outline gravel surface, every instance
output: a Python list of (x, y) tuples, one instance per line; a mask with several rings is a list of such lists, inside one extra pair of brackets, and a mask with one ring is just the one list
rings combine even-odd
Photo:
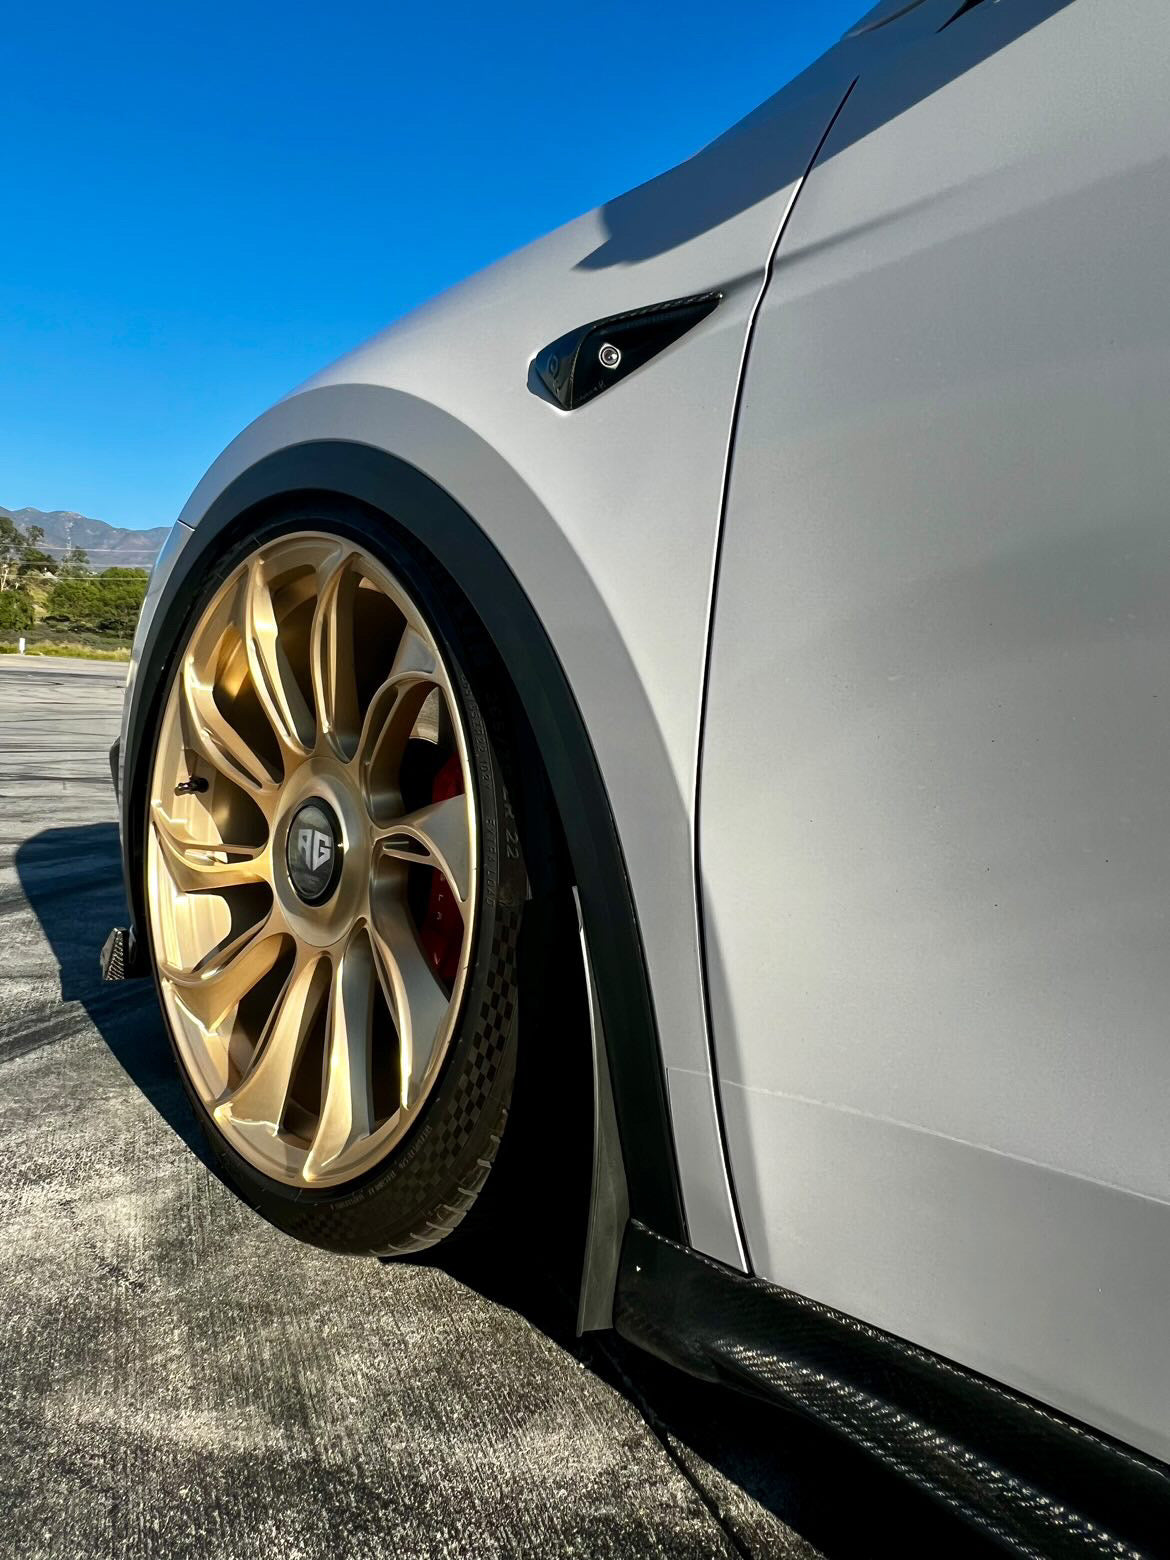
[(611, 1339), (575, 1340), (566, 1308), (534, 1270), (461, 1269), (449, 1261), (388, 1266), (296, 1245), (241, 1204), (208, 1167), (174, 1073), (150, 983), (99, 984), (96, 956), (109, 926), (125, 920), (107, 750), (117, 730), (124, 667), (0, 656), (0, 1253), (5, 1445), (0, 1460), (0, 1549), (7, 1556), (261, 1557), (692, 1556), (863, 1554), (889, 1550), (897, 1502), (852, 1456), (771, 1411), (668, 1372)]

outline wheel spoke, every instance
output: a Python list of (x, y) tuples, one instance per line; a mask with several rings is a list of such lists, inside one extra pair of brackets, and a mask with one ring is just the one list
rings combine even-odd
[(427, 805), (396, 820), (377, 836), (377, 845), (384, 854), (410, 863), (438, 869), (446, 879), (461, 907), (467, 903), (469, 872), (469, 827), (466, 795), (461, 794)]
[(407, 624), (388, 675), (370, 699), (357, 748), (362, 784), (373, 816), (388, 816), (401, 809), (399, 790), (399, 769), (406, 745), (424, 703), (436, 687), (445, 698), (446, 686), (436, 652), (418, 630)]
[(411, 679), (421, 680), (433, 685), (440, 680), (439, 662), (432, 644), (416, 627), (408, 623), (404, 628), (387, 681), (405, 682)]
[(290, 666), (280, 635), (268, 582), (261, 559), (253, 559), (242, 584), (243, 599), (241, 631), (245, 646), (250, 674), (257, 697), (284, 753), (286, 775), (290, 765), (289, 760), (305, 758), (313, 748), (314, 720)]
[(192, 658), (187, 657), (182, 672), (182, 693), (183, 735), (187, 746), (198, 753), (219, 772), (260, 802), (273, 794), (277, 779), (223, 713), (216, 702), (212, 687), (200, 678)]
[(283, 920), (274, 908), (258, 922), (241, 931), (232, 933), (190, 970), (159, 960), (160, 975), (174, 986), (185, 1006), (209, 1029), (214, 1029), (251, 989), (272, 969), (283, 949), (285, 928)]
[[(228, 1144), (258, 1171), (300, 1190), (343, 1186), (380, 1164), (417, 1119), (439, 1077), (466, 982), (476, 918), (478, 817), (474, 793), (449, 795), (471, 773), (464, 701), (418, 601), (380, 553), (319, 523), (258, 540), (213, 587), (179, 651), (157, 728), (144, 853), (149, 924), (167, 1019), (186, 1077)], [(318, 894), (287, 846), (314, 801), (338, 816), (336, 871)]]
[(375, 746), (381, 738), (388, 718), (403, 695), (413, 689), (429, 691), (438, 681), (438, 662), (433, 650), (416, 630), (407, 625), (404, 630), (390, 671), (371, 699), (363, 722), (358, 748), (359, 753), (367, 763), (374, 757)]
[(325, 992), (324, 972), (329, 962), (324, 955), (302, 952), (296, 959), (257, 1046), (255, 1057), (241, 1084), (215, 1106), (215, 1117), (241, 1125), (262, 1126), (275, 1136), (283, 1120), (296, 1064)]
[(172, 878), (181, 893), (216, 891), (243, 885), (268, 882), (267, 846), (242, 846), (224, 842), (203, 843), (190, 838), (178, 823), (167, 815), (158, 800), (152, 802), (151, 815), (156, 837)]
[(374, 1129), (371, 1062), (373, 1017), (376, 977), (369, 939), (364, 930), (357, 931), (341, 955), (334, 960), (327, 1018), (325, 1077), (320, 1120), (302, 1173), (308, 1182), (319, 1178), (339, 1157)]
[(358, 571), (353, 566), (357, 555), (347, 552), (324, 569), (312, 623), (310, 649), (311, 676), (317, 719), (318, 740), (327, 742), (346, 759), (352, 757), (357, 745), (360, 724), (354, 668), (355, 643), (354, 626), (354, 602), (359, 581)]
[(419, 945), (405, 905), (394, 900), (381, 905), (371, 924), (371, 935), (384, 994), (395, 1022), (399, 1039), (401, 1085), (400, 1103), (405, 1107), (411, 1104), (435, 1054), (437, 1038), (448, 1014), (449, 1000)]

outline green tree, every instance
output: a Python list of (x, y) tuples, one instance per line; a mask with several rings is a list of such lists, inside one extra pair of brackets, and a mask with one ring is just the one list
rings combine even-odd
[(43, 528), (33, 525), (22, 530), (8, 515), (0, 515), (0, 593), (19, 587), (19, 575), (30, 571), (30, 564), (34, 561), (48, 561), (48, 556), (38, 549), (44, 534)]
[(11, 589), (0, 592), (0, 632), (12, 632), (23, 633), (32, 627), (34, 622), (34, 612), (31, 600), (23, 591)]
[(64, 555), (58, 573), (64, 578), (71, 578), (85, 575), (90, 572), (87, 552), (79, 546), (71, 546)]
[(54, 561), (50, 555), (33, 546), (28, 546), (25, 550), (19, 566), (19, 571), (22, 576), (26, 576), (46, 572), (53, 572)]
[(8, 590), (24, 549), (24, 535), (9, 515), (0, 514), (0, 592)]
[(99, 631), (124, 638), (132, 637), (149, 581), (147, 570), (115, 567), (105, 570), (97, 579), (101, 604), (99, 610)]
[(86, 632), (98, 632), (98, 620), (101, 608), (100, 593), (95, 580), (91, 576), (61, 577), (50, 591), (46, 605), (45, 622), (51, 626), (72, 628)]
[(58, 578), (47, 599), (45, 622), (52, 626), (128, 639), (133, 633), (145, 594), (149, 577), (146, 570), (113, 568), (100, 575), (85, 574)]

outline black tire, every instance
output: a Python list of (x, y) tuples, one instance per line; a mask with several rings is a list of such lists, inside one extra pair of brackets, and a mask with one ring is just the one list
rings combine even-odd
[[(341, 503), (286, 510), (280, 517), (230, 538), (173, 632), (150, 740), (144, 747), (140, 773), (150, 773), (165, 694), (188, 636), (213, 594), (246, 554), (281, 535), (310, 527), (335, 533), (364, 545), (394, 573), (423, 611), (451, 673), (470, 749), (480, 825), (479, 892), (471, 966), (453, 1039), (441, 1072), (412, 1130), (363, 1178), (326, 1190), (291, 1186), (263, 1175), (225, 1140), (195, 1094), (167, 1025), (182, 1083), (222, 1176), (268, 1221), (298, 1239), (336, 1251), (396, 1256), (420, 1251), (449, 1236), (471, 1214), (496, 1157), (507, 1122), (516, 1067), (519, 940), (528, 882), (506, 776), (511, 751), (494, 652), (475, 616), (449, 586), (436, 564), (417, 544), (362, 507)], [(150, 947), (151, 966), (158, 988), (157, 961)]]

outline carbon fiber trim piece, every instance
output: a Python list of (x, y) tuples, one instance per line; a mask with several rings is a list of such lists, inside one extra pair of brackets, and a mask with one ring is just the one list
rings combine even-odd
[(577, 1334), (611, 1328), (614, 1290), (624, 1234), (629, 1215), (629, 1200), (602, 1022), (580, 900), (574, 888), (573, 895), (578, 924), (581, 957), (589, 1008), (589, 1023), (593, 1068), (593, 1158), (588, 1226), (577, 1317)]
[(107, 935), (99, 956), (102, 979), (105, 983), (119, 982), (129, 979), (141, 978), (147, 971), (142, 960), (133, 928), (114, 927)]
[(1170, 1470), (1042, 1406), (922, 1349), (784, 1289), (735, 1273), (633, 1222), (623, 1248), (614, 1313), (616, 1330), (629, 1341), (698, 1377), (728, 1385), (814, 1418), (837, 1432), (1012, 1552), (1027, 1555), (1123, 1556), (1162, 1554), (1170, 1527)]

